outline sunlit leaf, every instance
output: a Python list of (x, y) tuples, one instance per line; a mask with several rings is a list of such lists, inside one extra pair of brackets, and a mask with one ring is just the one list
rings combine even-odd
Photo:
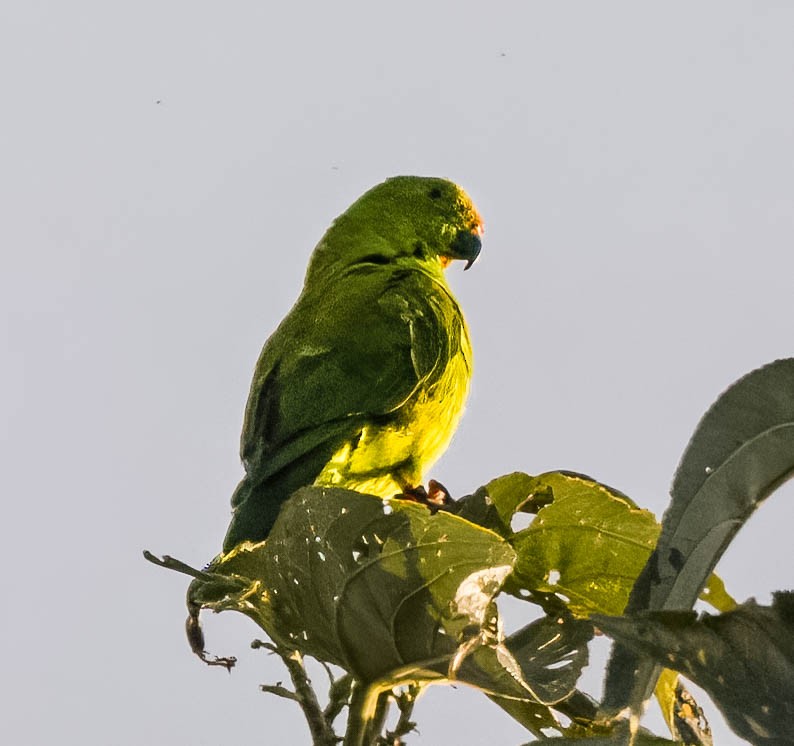
[(738, 605), (737, 601), (728, 593), (724, 583), (720, 577), (713, 572), (708, 578), (705, 586), (699, 595), (699, 599), (707, 603), (720, 612), (730, 611), (736, 608)]
[(659, 532), (659, 527), (652, 513), (637, 508), (631, 500), (621, 493), (581, 475), (551, 471), (534, 478), (532, 489), (535, 494), (546, 495), (548, 504), (540, 510), (531, 525), (513, 537), (512, 543), (518, 555), (515, 571), (509, 582), (509, 590), (524, 589), (561, 595), (573, 613), (584, 617), (597, 611), (615, 614), (622, 612), (637, 576), (651, 553)]
[(536, 478), (521, 472), (514, 472), (494, 479), (478, 489), (472, 494), (458, 500), (453, 507), (454, 512), (470, 521), (491, 529), (505, 537), (512, 535), (511, 523), (514, 515), (520, 511), (534, 513), (548, 501), (545, 495), (534, 493), (538, 485)]

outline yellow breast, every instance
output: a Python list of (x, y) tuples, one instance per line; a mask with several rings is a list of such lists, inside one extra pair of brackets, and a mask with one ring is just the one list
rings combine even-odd
[(371, 423), (362, 429), (360, 437), (343, 445), (334, 455), (314, 482), (322, 486), (338, 486), (384, 497), (389, 497), (422, 484), (423, 476), (447, 448), (463, 413), (471, 374), (471, 351), (466, 327), (461, 324), (459, 350), (449, 360), (443, 371), (431, 384), (419, 387), (401, 409), (398, 416), (388, 424)]

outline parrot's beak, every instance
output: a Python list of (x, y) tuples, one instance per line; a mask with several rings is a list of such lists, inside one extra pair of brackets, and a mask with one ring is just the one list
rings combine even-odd
[(480, 236), (480, 228), (473, 230), (460, 230), (450, 245), (449, 259), (455, 259), (466, 260), (466, 265), (463, 270), (468, 270), (474, 263), (479, 255), (482, 247), (482, 242)]

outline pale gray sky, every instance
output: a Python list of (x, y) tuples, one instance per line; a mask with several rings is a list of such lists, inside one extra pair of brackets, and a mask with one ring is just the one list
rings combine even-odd
[[(258, 692), (257, 684), (285, 678), (276, 661), (246, 649), (257, 629), (230, 613), (205, 621), (209, 650), (242, 658), (233, 674), (206, 668), (189, 653), (182, 630), (184, 581), (141, 560), (142, 547), (199, 565), (217, 553), (228, 521), (230, 495), (241, 473), (236, 450), (250, 374), (262, 343), (296, 298), (310, 251), (332, 219), (366, 189), (390, 175), (410, 173), (449, 176), (470, 191), (487, 221), (482, 260), (466, 275), (452, 267), (451, 280), (471, 324), (476, 364), (473, 394), (457, 438), (433, 474), (459, 495), (506, 471), (564, 468), (587, 472), (661, 513), (675, 465), (699, 417), (723, 388), (753, 367), (794, 353), (794, 211), (794, 6), (785, 2), (550, 3), (526, 2), (63, 2), (27, 0), (0, 8), (0, 147), (2, 359), (2, 543), (7, 561), (3, 591), (3, 743), (97, 746), (309, 742), (298, 708)], [(718, 569), (738, 599), (791, 586), (792, 485), (773, 497), (738, 538)], [(430, 691), (414, 712), (422, 733), (409, 743), (518, 744), (527, 737), (480, 694), (463, 689)], [(736, 743), (712, 708), (709, 712), (721, 744)]]

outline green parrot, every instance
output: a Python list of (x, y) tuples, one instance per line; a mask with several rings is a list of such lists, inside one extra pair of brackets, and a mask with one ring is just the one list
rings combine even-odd
[(267, 537), (284, 501), (299, 487), (309, 485), (338, 486), (384, 497), (423, 494), (422, 476), (448, 446), (462, 413), (471, 377), (471, 346), (463, 315), (442, 272), (453, 259), (466, 260), (466, 270), (480, 254), (483, 223), (469, 196), (458, 185), (441, 178), (401, 176), (391, 178), (369, 190), (333, 222), (311, 255), (302, 292), (292, 309), (267, 341), (258, 359), (247, 403), (241, 440), (241, 456), (246, 473), (232, 497), (233, 516), (223, 544), (225, 553), (244, 540), (259, 541)]

